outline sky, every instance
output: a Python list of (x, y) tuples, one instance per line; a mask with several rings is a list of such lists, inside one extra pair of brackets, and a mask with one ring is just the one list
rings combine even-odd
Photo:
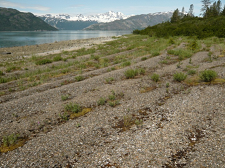
[[(104, 0), (46, 0), (37, 0), (39, 1), (33, 0), (0, 0), (0, 7), (13, 8), (18, 10), (22, 12), (30, 12), (37, 15), (48, 14), (69, 14), (72, 16), (78, 15), (76, 14), (90, 15), (109, 12), (107, 11), (121, 12), (126, 15), (135, 15), (153, 13), (158, 12), (162, 12), (173, 11), (178, 8), (181, 12), (183, 6), (186, 12), (189, 10), (191, 4), (195, 5), (194, 6), (194, 15), (199, 16), (202, 5), (201, 0), (134, 0)], [(222, 4), (225, 5), (225, 0), (221, 0)]]

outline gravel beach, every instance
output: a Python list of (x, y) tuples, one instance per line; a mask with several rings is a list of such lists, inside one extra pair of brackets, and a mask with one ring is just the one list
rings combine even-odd
[[(176, 168), (187, 167), (185, 168), (225, 167), (225, 83), (199, 83), (195, 85), (190, 85), (186, 82), (175, 82), (172, 75), (177, 72), (183, 72), (190, 63), (189, 59), (180, 61), (179, 69), (176, 63), (164, 64), (160, 62), (167, 58), (169, 54), (165, 51), (159, 55), (143, 61), (139, 57), (132, 60), (130, 66), (111, 71), (107, 70), (114, 66), (97, 69), (89, 69), (81, 74), (86, 78), (81, 81), (72, 82), (65, 85), (60, 84), (64, 81), (72, 81), (76, 75), (69, 74), (40, 85), (21, 91), (16, 91), (0, 97), (0, 138), (13, 132), (27, 138), (24, 145), (6, 153), (0, 153), (0, 168), (16, 167), (62, 167), (91, 168), (95, 167), (104, 168), (108, 167), (123, 168), (142, 168), (146, 167), (156, 168), (161, 167), (168, 168), (172, 167)], [(91, 47), (114, 39), (110, 37), (102, 38), (60, 42), (48, 44), (0, 49), (0, 53), (7, 52), (12, 52), (11, 56), (1, 55), (3, 60), (36, 55), (43, 56), (64, 51), (72, 51), (76, 49)], [(191, 66), (198, 66), (197, 74), (206, 69), (211, 69), (217, 72), (220, 79), (225, 79), (225, 56), (211, 62), (204, 61), (208, 56), (208, 51), (201, 51), (194, 54), (191, 59)], [(88, 111), (85, 115), (77, 118), (71, 118), (66, 121), (60, 119), (59, 114), (63, 114), (66, 104), (71, 102), (78, 104)], [(145, 68), (145, 75), (140, 74), (132, 79), (126, 79), (124, 75), (125, 71), (132, 68)], [(154, 73), (159, 74), (160, 78), (159, 82), (154, 82), (150, 76)], [(110, 105), (110, 95), (113, 95), (118, 102), (115, 106)], [(3, 91), (10, 84), (2, 83), (0, 87)], [(67, 95), (68, 99), (62, 102), (62, 95)], [(106, 98), (102, 105), (98, 102), (102, 98)], [(119, 54), (107, 55), (108, 59)], [(88, 59), (92, 55), (81, 56)], [(112, 78), (111, 82), (105, 80)]]

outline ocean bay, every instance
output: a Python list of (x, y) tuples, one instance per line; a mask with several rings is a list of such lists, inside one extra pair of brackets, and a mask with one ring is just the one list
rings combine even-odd
[(53, 43), (57, 41), (75, 40), (80, 39), (84, 39), (101, 37), (114, 36), (122, 35), (131, 33), (131, 31), (92, 31), (72, 30), (62, 30), (58, 31), (20, 31), (0, 32), (0, 48), (10, 47), (21, 46), (32, 45), (48, 43)]

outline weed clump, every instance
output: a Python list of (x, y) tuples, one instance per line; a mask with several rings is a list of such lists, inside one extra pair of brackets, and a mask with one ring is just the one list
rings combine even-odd
[(52, 63), (52, 60), (48, 59), (44, 59), (36, 61), (35, 65), (36, 64), (37, 65), (42, 65)]
[(56, 55), (53, 59), (54, 62), (60, 61), (64, 59), (59, 55), (57, 57)]
[(105, 98), (103, 98), (101, 97), (98, 102), (98, 106), (103, 105), (107, 104), (106, 103), (106, 102)]
[(151, 77), (152, 80), (156, 82), (160, 81), (159, 80), (159, 77), (161, 77), (157, 74), (153, 74)]
[(127, 79), (131, 79), (138, 75), (138, 70), (136, 69), (129, 69), (125, 71), (125, 75)]
[(192, 75), (196, 74), (196, 70), (191, 70), (193, 69), (189, 70), (188, 73), (187, 71), (188, 75)]
[(78, 113), (82, 111), (82, 108), (79, 106), (81, 105), (75, 104), (70, 103), (65, 106), (65, 111), (74, 113)]
[(19, 135), (17, 134), (11, 134), (11, 135), (3, 137), (2, 142), (4, 147), (9, 147), (7, 146), (13, 145), (17, 142)]
[(9, 81), (5, 78), (1, 77), (0, 77), (0, 83), (5, 83)]
[(173, 75), (174, 80), (180, 82), (185, 80), (187, 76), (186, 74), (185, 76), (185, 74), (181, 72), (179, 74), (178, 72)]
[(207, 82), (210, 82), (216, 78), (217, 77), (217, 73), (215, 71), (211, 70), (207, 70), (203, 71), (200, 75), (200, 77), (203, 81)]
[(62, 95), (61, 97), (62, 101), (64, 101), (68, 100), (69, 96), (67, 95)]
[(76, 75), (75, 80), (79, 82), (80, 81), (84, 80), (84, 77), (82, 76), (77, 76)]
[(0, 72), (0, 76), (3, 76), (4, 74), (1, 70)]

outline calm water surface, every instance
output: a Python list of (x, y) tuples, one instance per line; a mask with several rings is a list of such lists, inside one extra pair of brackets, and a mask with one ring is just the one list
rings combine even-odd
[(30, 45), (41, 44), (48, 43), (52, 43), (56, 41), (74, 40), (79, 39), (83, 39), (101, 37), (111, 36), (115, 36), (127, 34), (131, 34), (131, 31), (81, 31), (73, 30), (75, 31), (67, 30), (62, 30), (60, 31), (53, 31), (35, 32), (31, 31), (31, 32), (24, 31), (16, 32), (0, 32), (0, 48), (7, 47), (21, 46)]

